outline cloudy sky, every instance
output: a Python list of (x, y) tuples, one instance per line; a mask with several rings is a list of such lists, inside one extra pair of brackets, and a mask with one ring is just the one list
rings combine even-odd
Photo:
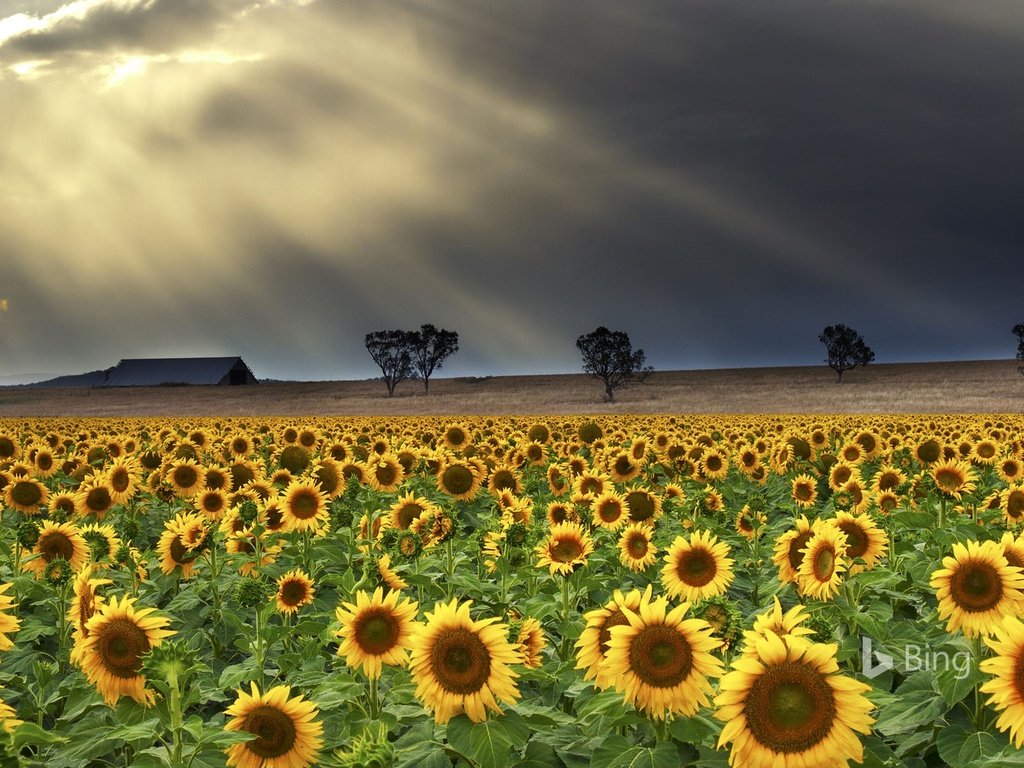
[(824, 350), (816, 338), (825, 324), (846, 323), (861, 331), (880, 362), (1014, 357), (1013, 324), (1024, 321), (1022, 181), (1024, 166), (1024, 5), (1015, 0), (409, 0), (0, 0), (0, 379), (106, 368), (122, 357), (242, 355), (258, 377), (314, 379), (363, 378), (376, 374), (362, 340), (369, 331), (433, 323), (460, 332), (461, 348), (441, 376), (579, 371), (575, 337), (601, 325), (627, 331), (657, 369), (822, 363)]

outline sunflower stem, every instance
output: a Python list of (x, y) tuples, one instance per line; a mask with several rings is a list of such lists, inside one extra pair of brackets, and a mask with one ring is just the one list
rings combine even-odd
[(570, 648), (570, 639), (567, 631), (570, 617), (570, 594), (569, 573), (562, 576), (561, 594), (562, 592), (562, 616), (563, 620), (562, 625), (562, 635), (559, 648), (559, 654), (560, 658), (563, 662), (567, 660)]
[(659, 718), (652, 718), (652, 724), (654, 728), (658, 744), (662, 743), (668, 740), (667, 724), (665, 719)]
[(446, 599), (451, 600), (453, 593), (453, 587), (452, 583), (454, 571), (454, 555), (453, 544), (454, 536), (450, 535), (445, 539), (446, 557), (446, 562), (445, 566), (446, 580), (445, 588), (446, 592)]
[(255, 648), (257, 664), (257, 674), (260, 690), (264, 690), (264, 661), (265, 653), (264, 630), (262, 618), (262, 606), (256, 606), (254, 627), (256, 636), (255, 643)]
[(183, 728), (180, 691), (177, 669), (172, 666), (167, 672), (167, 680), (170, 694), (169, 703), (170, 723), (172, 739), (171, 752), (171, 760), (173, 765), (181, 765), (182, 745), (181, 732)]
[[(975, 704), (973, 722), (976, 731), (981, 732), (985, 730), (986, 713), (984, 708), (983, 695), (980, 690), (982, 683), (978, 682), (975, 686), (974, 694), (975, 696)], [(979, 666), (982, 660), (984, 651), (984, 645), (982, 636), (980, 634), (973, 638), (973, 646), (975, 661), (975, 667)]]
[(937, 529), (942, 530), (945, 528), (946, 512), (946, 499), (944, 495), (940, 494), (940, 503)]
[(380, 708), (378, 688), (378, 678), (374, 676), (369, 679), (369, 693), (370, 709), (369, 716), (371, 720), (378, 720), (380, 716)]

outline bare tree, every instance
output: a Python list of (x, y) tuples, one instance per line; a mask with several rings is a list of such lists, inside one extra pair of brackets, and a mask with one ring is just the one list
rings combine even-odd
[(842, 324), (826, 327), (819, 337), (819, 341), (825, 344), (828, 356), (825, 361), (830, 368), (837, 372), (837, 383), (841, 382), (843, 373), (858, 366), (865, 366), (874, 360), (875, 354), (865, 343), (862, 336), (853, 329)]
[(441, 369), (444, 360), (458, 351), (458, 333), (445, 329), (437, 329), (433, 324), (423, 324), (419, 331), (410, 332), (413, 368), (423, 381), (425, 393), (429, 393), (429, 379), (435, 370)]
[(372, 358), (382, 371), (382, 377), (387, 387), (388, 396), (392, 398), (396, 385), (404, 380), (415, 378), (415, 371), (412, 359), (411, 332), (400, 330), (373, 331), (365, 336), (365, 345)]
[(614, 401), (614, 390), (631, 384), (643, 382), (653, 371), (653, 367), (645, 365), (645, 354), (641, 348), (634, 352), (628, 334), (621, 331), (611, 331), (601, 325), (592, 332), (578, 337), (576, 344), (582, 355), (584, 371), (599, 379), (604, 383), (606, 396), (609, 401)]

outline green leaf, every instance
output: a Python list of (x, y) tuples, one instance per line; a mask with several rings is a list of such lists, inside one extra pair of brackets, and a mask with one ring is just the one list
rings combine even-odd
[(14, 730), (13, 737), (13, 745), (16, 751), (20, 751), (24, 746), (39, 746), (65, 742), (66, 738), (42, 729), (36, 724), (25, 722), (20, 725)]
[(601, 744), (594, 752), (591, 764), (593, 768), (609, 768), (619, 756), (629, 751), (632, 747), (629, 741), (623, 736), (616, 734), (612, 734), (603, 740)]
[(162, 727), (159, 718), (153, 718), (134, 725), (119, 725), (109, 730), (106, 737), (111, 740), (120, 739), (127, 742), (144, 741), (153, 742), (162, 731)]
[(450, 721), (447, 733), (448, 742), (460, 752), (469, 756), (483, 768), (505, 768), (511, 760), (512, 740), (504, 726), (497, 720), (489, 720), (473, 724), (466, 716), (462, 715)]
[(668, 742), (663, 742), (653, 749), (640, 747), (633, 747), (620, 754), (611, 762), (607, 764), (607, 768), (678, 768), (679, 762), (678, 754), (674, 746)]
[(957, 764), (965, 766), (972, 766), (989, 757), (993, 757), (999, 754), (1005, 745), (997, 740), (992, 734), (985, 732), (976, 732), (969, 734), (960, 751)]

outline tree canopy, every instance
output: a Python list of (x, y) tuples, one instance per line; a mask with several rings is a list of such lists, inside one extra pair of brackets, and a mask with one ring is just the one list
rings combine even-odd
[(365, 336), (365, 346), (371, 357), (381, 370), (383, 379), (387, 387), (388, 396), (392, 398), (396, 385), (406, 379), (415, 378), (416, 373), (413, 364), (410, 332), (402, 330), (383, 330), (370, 333)]
[(1024, 323), (1019, 323), (1013, 327), (1012, 332), (1018, 339), (1018, 343), (1016, 355), (1016, 360), (1020, 361), (1022, 365), (1018, 367), (1018, 371), (1024, 376)]
[(419, 378), (423, 380), (425, 393), (429, 393), (429, 380), (434, 371), (440, 369), (447, 358), (458, 351), (458, 333), (445, 329), (437, 329), (433, 324), (423, 324), (419, 331), (413, 331), (409, 333), (413, 367)]
[(841, 382), (844, 372), (859, 366), (865, 366), (874, 360), (875, 354), (865, 343), (863, 337), (855, 330), (843, 324), (827, 326), (819, 337), (819, 341), (826, 345), (827, 355), (825, 363), (838, 374), (837, 382)]
[(611, 331), (602, 325), (588, 334), (580, 335), (575, 343), (582, 355), (584, 371), (599, 379), (604, 383), (606, 396), (609, 401), (614, 401), (614, 390), (635, 383), (643, 382), (653, 371), (653, 367), (645, 365), (645, 352), (641, 349), (634, 351), (628, 334), (622, 331)]

